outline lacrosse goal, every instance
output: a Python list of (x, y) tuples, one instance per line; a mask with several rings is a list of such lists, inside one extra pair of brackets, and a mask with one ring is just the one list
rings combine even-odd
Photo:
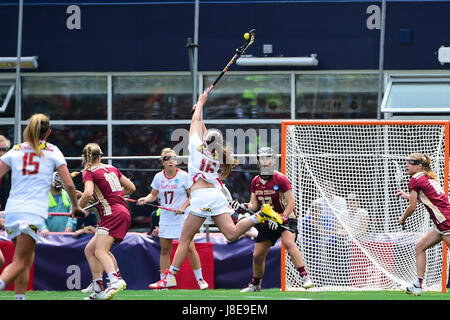
[[(309, 274), (315, 286), (313, 290), (362, 290), (399, 289), (413, 282), (416, 277), (416, 270), (414, 246), (417, 241), (433, 225), (423, 204), (418, 204), (416, 211), (408, 219), (403, 229), (397, 222), (409, 203), (396, 197), (397, 187), (408, 192), (409, 175), (404, 174), (406, 156), (416, 151), (429, 155), (432, 160), (432, 168), (438, 175), (441, 183), (448, 195), (450, 121), (378, 121), (374, 120), (354, 121), (318, 121), (314, 120), (298, 121), (282, 121), (282, 159), (281, 170), (291, 181), (299, 220), (297, 244), (303, 254)], [(442, 243), (427, 250), (427, 265), (423, 289), (446, 292), (447, 274), (447, 247)], [(303, 290), (300, 278), (297, 271), (283, 248), (281, 258), (281, 290)]]

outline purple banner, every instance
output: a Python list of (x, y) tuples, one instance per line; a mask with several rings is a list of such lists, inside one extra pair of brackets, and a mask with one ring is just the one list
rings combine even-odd
[[(40, 242), (36, 248), (34, 290), (78, 290), (87, 287), (91, 280), (91, 275), (87, 261), (84, 255), (84, 248), (93, 235), (83, 235), (75, 239), (68, 235), (49, 235)], [(127, 289), (138, 290), (148, 289), (148, 284), (159, 280), (159, 258), (160, 250), (159, 239), (137, 233), (128, 233), (122, 243), (114, 245), (111, 251), (115, 255), (121, 272), (127, 284)], [(214, 243), (214, 288), (245, 288), (250, 281), (252, 276), (252, 260), (254, 241), (248, 238), (244, 238), (228, 245), (224, 237), (220, 235), (211, 235), (210, 242)], [(266, 263), (266, 273), (262, 284), (264, 288), (280, 287), (280, 240), (276, 245), (270, 249)], [(195, 237), (196, 242), (206, 242), (204, 235), (199, 234)]]

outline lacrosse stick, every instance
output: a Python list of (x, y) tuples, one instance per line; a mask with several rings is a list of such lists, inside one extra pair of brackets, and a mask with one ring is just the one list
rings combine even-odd
[[(157, 205), (150, 203), (145, 203), (145, 205), (154, 207), (169, 211), (176, 212), (174, 213), (178, 212), (174, 209), (169, 208)], [(129, 198), (125, 198), (126, 201), (133, 203), (137, 203), (137, 200)]]
[[(71, 213), (69, 212), (60, 212), (62, 213), (56, 212), (49, 212), (48, 215), (51, 216), (71, 216)], [(87, 210), (100, 204), (99, 200), (98, 202), (93, 203), (89, 205), (84, 208), (83, 209), (83, 210)]]
[[(397, 161), (393, 160), (392, 161), (396, 167), (395, 178), (397, 186), (397, 190), (401, 190), (401, 183), (403, 179), (403, 174)], [(400, 198), (399, 196), (400, 207), (403, 213), (405, 210), (403, 200), (400, 195)], [(403, 223), (402, 225), (401, 223), (402, 230), (405, 230), (405, 223)]]
[[(256, 30), (254, 29), (251, 30), (244, 34), (244, 39), (246, 40), (244, 44), (235, 50), (236, 51), (234, 55), (213, 83), (209, 88), (209, 92), (213, 91), (212, 90), (219, 81), (228, 70), (231, 65), (242, 55), (243, 55), (248, 48), (248, 47), (254, 43)], [(192, 109), (192, 113), (193, 113), (196, 107), (196, 103)]]
[(225, 67), (220, 74), (213, 83), (210, 91), (211, 91), (213, 87), (217, 84), (222, 77), (228, 70), (231, 65), (243, 54), (244, 54), (248, 47), (253, 44), (255, 37), (255, 33), (256, 31), (257, 30), (253, 29), (243, 35), (246, 40), (246, 42), (240, 47), (236, 49), (236, 53), (234, 55)]

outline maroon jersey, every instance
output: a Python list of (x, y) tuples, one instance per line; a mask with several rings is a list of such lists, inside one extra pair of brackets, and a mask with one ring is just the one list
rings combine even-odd
[[(275, 171), (271, 178), (268, 181), (264, 182), (259, 175), (253, 178), (251, 185), (251, 192), (255, 194), (258, 201), (259, 205), (263, 206), (261, 205), (268, 203), (272, 205), (275, 211), (279, 213), (283, 213), (287, 205), (283, 196), (283, 193), (291, 189), (292, 189), (290, 182), (286, 176), (279, 172)], [(288, 214), (288, 218), (296, 218), (295, 210)]]
[(92, 181), (94, 184), (94, 197), (96, 201), (100, 201), (102, 205), (97, 207), (101, 217), (120, 211), (128, 210), (122, 191), (123, 189), (119, 180), (122, 175), (118, 169), (110, 165), (101, 164), (88, 170), (83, 173), (83, 181)]
[(429, 213), (431, 219), (440, 231), (450, 230), (450, 204), (447, 196), (438, 181), (426, 176), (424, 172), (419, 172), (411, 177), (409, 184), (409, 190), (413, 190), (417, 192), (419, 198)]

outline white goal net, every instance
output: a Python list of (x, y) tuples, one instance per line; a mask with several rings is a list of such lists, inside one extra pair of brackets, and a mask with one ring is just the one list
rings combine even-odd
[[(395, 196), (398, 187), (408, 193), (409, 176), (404, 173), (406, 156), (416, 151), (429, 155), (432, 160), (432, 169), (438, 174), (441, 184), (448, 181), (445, 163), (448, 159), (445, 154), (448, 123), (444, 121), (424, 122), (394, 121), (305, 121), (283, 122), (285, 145), (282, 154), (284, 171), (292, 184), (298, 218), (299, 235), (296, 243), (303, 254), (308, 272), (314, 284), (314, 290), (365, 290), (398, 289), (411, 283), (416, 279), (416, 268), (414, 247), (418, 239), (433, 226), (428, 213), (421, 203), (407, 221), (404, 229), (397, 223), (408, 204)], [(427, 265), (424, 283), (424, 290), (441, 290), (443, 257), (442, 243), (427, 250)], [(283, 284), (285, 290), (302, 290), (301, 280), (287, 252), (285, 256)]]

